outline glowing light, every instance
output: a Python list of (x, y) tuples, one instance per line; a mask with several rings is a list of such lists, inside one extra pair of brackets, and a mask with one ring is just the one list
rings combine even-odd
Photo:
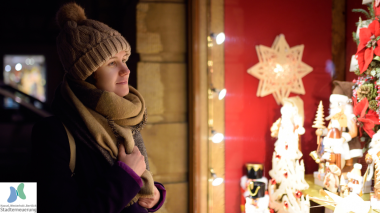
[(39, 102), (38, 101), (34, 101), (33, 103), (36, 108), (41, 109), (42, 109), (42, 104)]
[(5, 68), (6, 73), (7, 72), (11, 71), (11, 66), (10, 65), (6, 65)]
[(221, 100), (226, 96), (226, 89), (222, 89), (219, 93), (218, 97), (220, 101)]
[(225, 35), (222, 31), (222, 33), (219, 33), (216, 37), (216, 42), (218, 45), (222, 44), (225, 40)]
[(216, 178), (212, 181), (212, 185), (215, 186), (217, 186), (223, 183), (224, 179), (222, 178)]
[(15, 66), (15, 68), (18, 72), (19, 71), (22, 69), (22, 65), (19, 63), (18, 62)]
[(218, 99), (221, 100), (225, 97), (227, 92), (226, 89), (224, 89), (220, 90), (215, 88), (211, 88), (211, 91), (218, 95)]
[(15, 97), (15, 101), (18, 103), (22, 102), (21, 101), (21, 98), (19, 97)]
[(217, 186), (224, 182), (224, 179), (217, 176), (212, 168), (211, 167), (210, 171), (212, 179), (212, 184), (213, 186)]
[(284, 71), (283, 67), (279, 64), (276, 64), (276, 68), (274, 70), (275, 73), (284, 72)]
[(29, 65), (33, 65), (34, 63), (34, 59), (32, 58), (28, 58), (25, 60), (25, 64)]
[(215, 133), (212, 137), (212, 141), (215, 143), (219, 143), (224, 140), (224, 135), (221, 133)]

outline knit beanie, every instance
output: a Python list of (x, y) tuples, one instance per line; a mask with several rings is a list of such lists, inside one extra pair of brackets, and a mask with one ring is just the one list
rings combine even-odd
[(130, 46), (123, 36), (119, 32), (100, 22), (86, 18), (84, 11), (84, 9), (75, 3), (69, 3), (62, 6), (57, 13), (56, 18), (61, 31), (56, 39), (58, 53), (62, 64), (66, 72), (75, 79), (80, 80), (84, 80), (99, 68), (105, 62), (120, 51), (126, 51), (126, 53), (130, 53)]

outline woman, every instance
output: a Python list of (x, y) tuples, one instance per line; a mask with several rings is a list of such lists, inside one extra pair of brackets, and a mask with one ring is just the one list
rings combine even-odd
[[(125, 213), (130, 212), (136, 213), (154, 211), (160, 208), (164, 201), (166, 192), (162, 185), (154, 182), (149, 170), (146, 152), (143, 141), (139, 132), (146, 121), (146, 111), (144, 99), (134, 88), (127, 85), (130, 72), (126, 64), (131, 51), (128, 43), (119, 33), (106, 25), (94, 20), (86, 19), (83, 8), (74, 3), (70, 3), (61, 7), (57, 14), (57, 21), (62, 31), (57, 38), (57, 47), (59, 56), (66, 73), (62, 83), (58, 86), (52, 106), (55, 116), (43, 119), (34, 126), (32, 134), (33, 148), (33, 163), (36, 167), (36, 174), (38, 197), (38, 212), (121, 212)], [(72, 173), (69, 166), (71, 154), (66, 127), (75, 140), (76, 152), (75, 169)]]

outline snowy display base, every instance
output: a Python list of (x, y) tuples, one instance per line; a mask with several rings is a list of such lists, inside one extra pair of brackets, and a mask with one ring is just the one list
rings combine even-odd
[(371, 185), (372, 181), (367, 181), (367, 183), (366, 181), (363, 189), (363, 192), (364, 194), (372, 192), (371, 191)]
[(380, 200), (377, 200), (375, 197), (371, 197), (371, 205), (372, 209), (380, 209)]
[(319, 186), (324, 187), (323, 182), (325, 174), (322, 173), (320, 176), (322, 178), (318, 179), (318, 173), (317, 171), (313, 173), (314, 179), (314, 184)]
[(252, 203), (252, 199), (248, 197), (246, 198), (245, 211), (247, 213), (267, 213), (268, 211), (269, 200), (269, 196), (267, 195), (266, 195), (262, 198), (257, 199), (257, 207), (251, 204)]
[[(316, 170), (313, 174), (314, 180), (314, 184), (319, 186), (324, 187), (323, 182), (325, 174), (321, 174), (320, 177), (321, 175), (321, 179), (322, 180), (318, 179), (318, 173)], [(364, 194), (369, 193), (370, 193), (371, 189), (371, 181), (367, 181), (364, 186), (363, 191)]]

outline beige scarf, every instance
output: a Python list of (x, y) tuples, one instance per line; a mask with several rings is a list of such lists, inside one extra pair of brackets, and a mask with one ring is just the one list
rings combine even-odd
[[(118, 143), (123, 143), (127, 154), (131, 153), (135, 145), (132, 132), (132, 127), (139, 125), (144, 118), (145, 108), (145, 102), (142, 96), (137, 90), (130, 86), (128, 95), (121, 97), (112, 92), (102, 91), (98, 89), (93, 85), (85, 81), (68, 79), (67, 74), (64, 78), (61, 89), (61, 93), (64, 99), (73, 107), (77, 110), (88, 129), (90, 133), (99, 145), (107, 151), (113, 159), (116, 159), (118, 154)], [(137, 202), (140, 197), (152, 197), (154, 190), (154, 182), (151, 173), (147, 170), (140, 176), (143, 182), (143, 186), (140, 191), (127, 206)], [(75, 85), (75, 90), (78, 95), (74, 93), (70, 85)]]

